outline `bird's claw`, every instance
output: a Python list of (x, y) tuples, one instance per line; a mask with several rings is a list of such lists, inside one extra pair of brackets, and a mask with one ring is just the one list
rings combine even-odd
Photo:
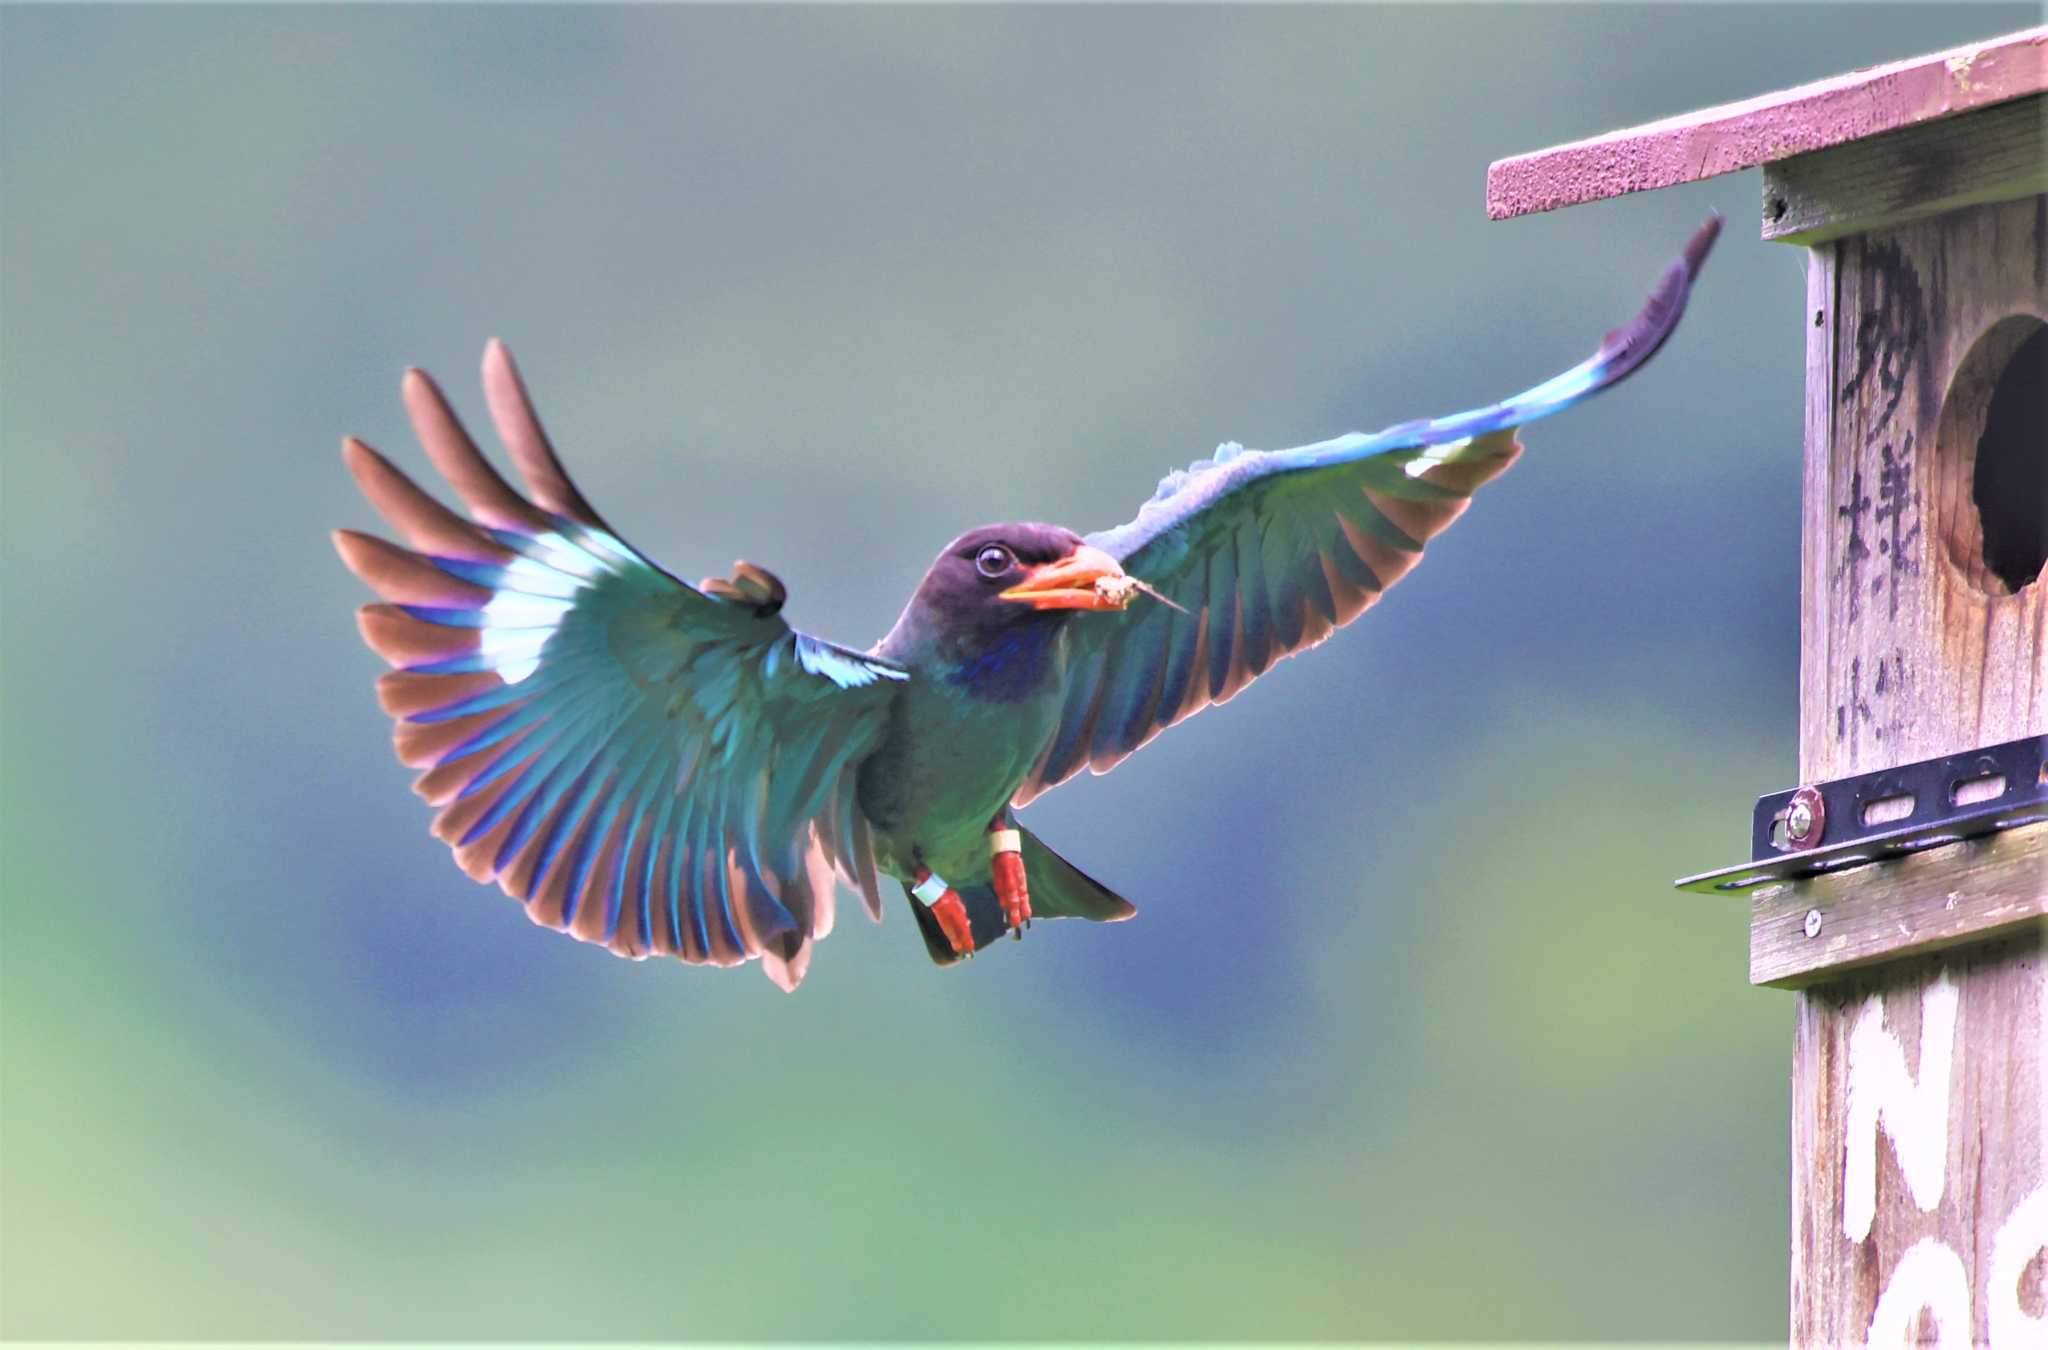
[(993, 888), (1003, 911), (1005, 926), (1014, 938), (1021, 939), (1022, 930), (1029, 926), (1032, 916), (1027, 880), (1020, 852), (1013, 849), (1003, 849), (992, 854), (991, 877)]
[(956, 892), (949, 890), (929, 907), (933, 915), (956, 955), (971, 959), (974, 954), (975, 946), (970, 923), (964, 903)]

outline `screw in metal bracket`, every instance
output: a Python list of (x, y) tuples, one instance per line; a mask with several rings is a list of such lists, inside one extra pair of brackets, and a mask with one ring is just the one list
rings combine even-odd
[(1787, 807), (1785, 818), (1786, 837), (1790, 846), (1799, 849), (1809, 848), (1819, 843), (1825, 832), (1826, 816), (1824, 800), (1819, 790), (1809, 785), (1797, 789)]

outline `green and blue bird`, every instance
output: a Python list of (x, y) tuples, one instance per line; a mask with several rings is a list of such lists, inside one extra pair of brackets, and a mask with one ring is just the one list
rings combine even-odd
[(887, 636), (863, 651), (797, 632), (782, 619), (783, 584), (752, 563), (692, 587), (636, 550), (591, 507), (564, 472), (505, 347), (490, 343), (481, 370), (491, 418), (527, 490), (517, 491), (487, 462), (427, 375), (407, 371), (403, 398), (425, 452), (469, 512), (458, 516), (361, 441), (347, 439), (343, 456), (365, 495), (405, 543), (338, 530), (342, 559), (384, 599), (359, 610), (362, 636), (394, 668), (377, 683), (401, 760), (422, 770), (415, 785), (464, 871), (522, 901), (531, 920), (626, 956), (734, 966), (757, 958), (777, 985), (793, 990), (833, 921), (835, 889), (842, 882), (880, 919), (884, 876), (900, 884), (932, 959), (949, 965), (1040, 918), (1128, 919), (1135, 908), (1017, 825), (1012, 811), (1084, 769), (1104, 773), (1170, 725), (1233, 696), (1280, 659), (1319, 644), (1365, 611), (1521, 452), (1515, 429), (1585, 400), (1642, 367), (1672, 333), (1719, 229), (1715, 216), (1692, 237), (1637, 316), (1574, 368), (1493, 406), (1269, 453), (1231, 445), (1165, 479), (1131, 522), (1091, 535), (1040, 523), (985, 525), (946, 543)]

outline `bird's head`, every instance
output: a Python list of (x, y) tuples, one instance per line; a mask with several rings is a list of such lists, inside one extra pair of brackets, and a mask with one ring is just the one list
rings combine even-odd
[(1027, 665), (1017, 653), (1045, 651), (1047, 642), (1078, 614), (1123, 612), (1140, 592), (1174, 604), (1123, 569), (1118, 560), (1066, 528), (1038, 523), (988, 525), (968, 532), (950, 542), (930, 567), (908, 606), (877, 650), (908, 663), (930, 660), (968, 670), (985, 671), (998, 665), (1011, 674)]
[(1064, 527), (1034, 523), (990, 525), (968, 532), (950, 543), (930, 568), (919, 592), (919, 598), (940, 608), (948, 617), (977, 626), (1008, 626), (1033, 614), (1053, 621), (1078, 611), (1121, 611), (1136, 590), (1117, 560)]
[(1050, 635), (1078, 612), (1122, 610), (1132, 589), (1117, 561), (1067, 529), (1037, 522), (989, 525), (965, 533), (948, 544), (931, 565), (896, 628), (883, 644), (908, 660), (912, 651), (934, 643), (945, 660), (968, 659), (1032, 632)]

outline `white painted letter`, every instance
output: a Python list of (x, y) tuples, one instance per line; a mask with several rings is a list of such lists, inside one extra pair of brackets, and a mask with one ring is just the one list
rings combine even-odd
[(2030, 1316), (2020, 1303), (2020, 1279), (2032, 1259), (2048, 1248), (2048, 1186), (2038, 1187), (2017, 1205), (1996, 1234), (1986, 1287), (1988, 1331), (1992, 1346), (2048, 1345), (2048, 1315)]
[(1918, 1082), (1909, 1074), (1900, 1040), (1884, 1024), (1882, 999), (1874, 995), (1867, 1001), (1850, 1035), (1848, 1050), (1848, 1093), (1842, 1210), (1844, 1235), (1854, 1243), (1867, 1238), (1874, 1218), (1877, 1162), (1877, 1128), (1881, 1118), (1916, 1206), (1926, 1212), (1939, 1205), (1944, 1188), (1951, 1067), (1959, 993), (1944, 969), (1923, 992)]
[(1936, 1324), (1936, 1345), (1944, 1350), (1970, 1345), (1969, 1282), (1959, 1256), (1937, 1238), (1926, 1238), (1906, 1249), (1874, 1309), (1867, 1342), (1869, 1350), (1912, 1344), (1921, 1310), (1932, 1310)]

